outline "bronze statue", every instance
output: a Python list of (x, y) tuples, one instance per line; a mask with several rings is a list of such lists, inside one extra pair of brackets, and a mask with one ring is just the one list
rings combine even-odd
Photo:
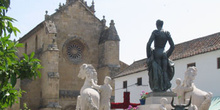
[[(168, 59), (172, 53), (174, 49), (174, 45), (173, 41), (169, 32), (162, 29), (163, 25), (163, 21), (159, 20), (156, 21), (157, 30), (155, 30), (153, 31), (149, 40), (147, 44), (147, 60), (149, 80), (150, 87), (153, 92), (161, 92), (166, 91), (171, 88), (171, 84), (170, 82), (172, 79), (174, 75), (174, 64)], [(169, 50), (166, 53), (164, 50), (167, 41), (169, 42), (170, 46)], [(151, 45), (154, 40), (154, 49), (151, 49)]]

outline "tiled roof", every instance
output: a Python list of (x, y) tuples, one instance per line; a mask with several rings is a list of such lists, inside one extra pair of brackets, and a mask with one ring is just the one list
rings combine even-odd
[(137, 61), (132, 64), (126, 68), (124, 70), (114, 77), (114, 78), (123, 76), (135, 73), (146, 70), (147, 69), (146, 64), (146, 59), (142, 59), (142, 60)]
[(192, 56), (208, 52), (220, 49), (220, 32), (218, 33), (217, 33), (207, 36), (199, 38), (189, 41), (185, 42), (175, 45), (175, 47), (174, 51), (171, 56), (170, 59), (175, 60), (176, 60)]
[[(205, 53), (217, 50), (220, 50), (220, 32), (218, 33), (217, 33), (203, 37), (192, 40), (175, 45), (175, 47), (174, 51), (170, 57), (170, 59), (175, 60), (181, 59), (189, 57), (196, 55)], [(114, 78), (125, 76), (131, 74), (137, 73), (138, 72), (143, 71), (147, 69), (146, 58), (135, 62), (129, 66), (124, 70), (115, 76)]]

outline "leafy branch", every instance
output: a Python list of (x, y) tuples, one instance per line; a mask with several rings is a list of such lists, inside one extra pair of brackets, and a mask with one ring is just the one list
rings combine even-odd
[(16, 102), (18, 102), (18, 98), (22, 96), (23, 91), (20, 88), (19, 90), (15, 89), (15, 85), (16, 85), (18, 79), (32, 79), (32, 78), (36, 79), (37, 77), (41, 77), (41, 73), (40, 73), (39, 69), (43, 68), (42, 67), (39, 59), (34, 58), (34, 52), (29, 56), (25, 54), (23, 54), (24, 58), (21, 59), (17, 57), (17, 54), (18, 50), (16, 49), (23, 47), (23, 44), (19, 43), (20, 42), (10, 40), (11, 33), (17, 36), (17, 32), (20, 32), (19, 29), (13, 26), (13, 22), (17, 20), (8, 16), (6, 16), (6, 14), (10, 5), (10, 0), (0, 0), (0, 109), (4, 109), (10, 106), (11, 106)]

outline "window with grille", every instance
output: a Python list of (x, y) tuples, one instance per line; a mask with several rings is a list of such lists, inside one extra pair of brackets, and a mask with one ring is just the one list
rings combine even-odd
[(27, 54), (27, 43), (25, 43), (25, 54)]
[(220, 57), (218, 58), (217, 59), (217, 69), (220, 69)]
[(142, 85), (142, 78), (137, 78), (137, 84), (138, 86)]
[(123, 88), (127, 88), (127, 81), (123, 81)]

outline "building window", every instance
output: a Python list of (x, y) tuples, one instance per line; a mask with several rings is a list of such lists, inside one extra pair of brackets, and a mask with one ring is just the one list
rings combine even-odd
[(192, 67), (192, 66), (196, 67), (196, 63), (189, 63), (191, 64), (187, 64), (187, 68)]
[(27, 43), (25, 43), (25, 54), (27, 54)]
[(35, 52), (37, 52), (38, 44), (38, 36), (36, 36), (35, 41)]
[(83, 54), (85, 49), (83, 48), (85, 48), (84, 44), (80, 41), (79, 40), (75, 40), (70, 42), (66, 45), (66, 52), (67, 58), (71, 61), (76, 64), (80, 63), (83, 59)]
[(137, 84), (138, 86), (142, 85), (142, 78), (137, 78)]
[(220, 69), (220, 57), (218, 58), (217, 59), (217, 69)]
[(123, 81), (123, 88), (127, 88), (127, 81)]

